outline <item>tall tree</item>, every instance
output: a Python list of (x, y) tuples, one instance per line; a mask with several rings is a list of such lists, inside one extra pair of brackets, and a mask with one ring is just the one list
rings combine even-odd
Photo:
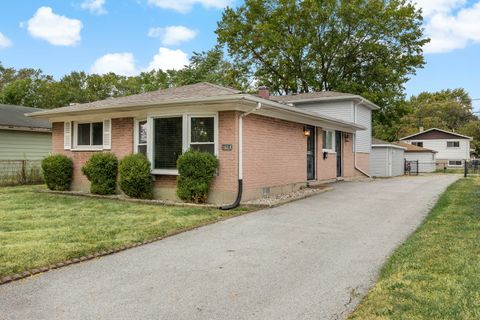
[(260, 83), (268, 86), (276, 93), (295, 93), (325, 90), (343, 91), (362, 95), (381, 106), (382, 110), (376, 113), (377, 122), (388, 123), (402, 116), (405, 112), (402, 107), (404, 84), (417, 68), (421, 68), (424, 64), (422, 46), (429, 41), (422, 34), (422, 13), (407, 0), (246, 0), (244, 4), (235, 9), (226, 8), (216, 30), (220, 44), (225, 44), (237, 67), (246, 69)]
[(209, 82), (214, 84), (246, 90), (249, 86), (248, 79), (244, 70), (238, 69), (230, 62), (225, 59), (223, 51), (218, 45), (209, 51), (199, 53), (194, 52), (190, 60), (190, 64), (183, 69), (176, 72), (173, 76), (173, 81), (176, 86), (198, 83), (199, 82)]

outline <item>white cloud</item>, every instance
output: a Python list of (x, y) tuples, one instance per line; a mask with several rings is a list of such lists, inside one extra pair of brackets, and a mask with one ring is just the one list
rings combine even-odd
[(422, 12), (424, 17), (429, 17), (435, 14), (441, 13), (445, 14), (450, 12), (455, 9), (464, 6), (467, 0), (414, 0), (413, 2), (417, 4), (417, 8), (418, 7), (422, 8)]
[(161, 39), (161, 43), (168, 46), (177, 45), (183, 42), (189, 41), (195, 38), (197, 34), (197, 31), (188, 28), (184, 26), (170, 26), (163, 28), (150, 28), (149, 33), (148, 31), (148, 36), (153, 37), (157, 37)]
[(186, 53), (179, 49), (173, 50), (167, 48), (161, 47), (158, 52), (153, 58), (149, 65), (146, 69), (148, 71), (156, 69), (169, 70), (173, 69), (174, 70), (178, 70), (182, 69), (189, 64), (188, 57)]
[(113, 72), (119, 75), (130, 76), (136, 75), (139, 72), (135, 65), (135, 59), (133, 53), (109, 53), (97, 59), (90, 69), (91, 73), (100, 74), (105, 74), (111, 72)]
[(135, 65), (135, 58), (133, 54), (128, 52), (122, 53), (112, 53), (106, 54), (96, 60), (90, 69), (90, 73), (101, 74), (105, 74), (111, 72), (113, 72), (119, 75), (130, 76), (136, 75), (142, 71), (148, 71), (160, 69), (165, 71), (168, 70), (178, 70), (183, 68), (189, 64), (188, 55), (180, 49), (174, 50), (161, 47), (156, 55), (154, 55), (147, 68), (140, 68)]
[(106, 14), (107, 12), (104, 6), (106, 1), (107, 0), (84, 0), (81, 5), (81, 8), (90, 11), (91, 13), (98, 14)]
[(425, 33), (432, 40), (424, 48), (424, 53), (444, 53), (464, 48), (470, 44), (476, 44), (480, 43), (480, 1), (469, 7), (457, 8), (451, 5), (449, 11), (438, 11), (427, 18), (425, 25)]
[(223, 9), (228, 5), (233, 3), (233, 0), (148, 0), (148, 4), (159, 7), (163, 9), (169, 9), (177, 11), (181, 13), (187, 13), (192, 9), (195, 4), (201, 5), (207, 8), (212, 8)]
[[(72, 46), (78, 44), (81, 39), (80, 33), (83, 26), (81, 20), (67, 18), (67, 17), (55, 14), (50, 7), (40, 7), (33, 16), (26, 24), (28, 30), (31, 36), (44, 40), (53, 45), (64, 46)], [(21, 23), (22, 28), (25, 24)]]
[(8, 48), (8, 47), (12, 46), (12, 44), (11, 40), (2, 33), (0, 31), (0, 49)]

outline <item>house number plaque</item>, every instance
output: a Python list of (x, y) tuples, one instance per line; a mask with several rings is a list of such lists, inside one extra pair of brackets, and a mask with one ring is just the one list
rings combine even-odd
[(222, 150), (225, 151), (231, 151), (233, 148), (232, 144), (222, 144)]

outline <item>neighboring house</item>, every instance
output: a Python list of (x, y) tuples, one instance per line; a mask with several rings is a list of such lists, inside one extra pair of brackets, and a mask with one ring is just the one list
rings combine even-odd
[(436, 156), (437, 152), (436, 151), (414, 145), (399, 141), (400, 142), (392, 142), (397, 145), (405, 148), (405, 160), (410, 161), (418, 161), (418, 172), (423, 173), (427, 173), (436, 171), (436, 161), (437, 163)]
[[(363, 173), (368, 174), (369, 166), (369, 160), (371, 148), (372, 124), (372, 111), (378, 109), (376, 105), (361, 96), (345, 93), (330, 91), (324, 92), (316, 92), (282, 96), (272, 96), (270, 99), (288, 104), (299, 108), (306, 111), (312, 112), (357, 124), (366, 128), (366, 130), (358, 131), (351, 136), (346, 136), (333, 128), (324, 128), (328, 134), (332, 135), (334, 147), (332, 149), (336, 156), (338, 170), (341, 170), (343, 163), (349, 159), (342, 159), (342, 149), (343, 143), (335, 144), (335, 141), (342, 141), (345, 139), (353, 139), (352, 147), (355, 157), (354, 161), (356, 170), (361, 170)], [(268, 91), (260, 90), (259, 95), (261, 96), (268, 97)]]
[(39, 111), (39, 109), (27, 107), (0, 104), (0, 161), (5, 160), (40, 160), (51, 152), (51, 125), (48, 120), (36, 119), (27, 117), (23, 114)]
[[(271, 194), (292, 191), (307, 185), (339, 177), (350, 178), (365, 176), (360, 170), (355, 169), (355, 158), (361, 158), (361, 171), (368, 170), (368, 148), (355, 155), (354, 137), (368, 128), (358, 122), (338, 119), (302, 108), (298, 108), (236, 90), (207, 83), (190, 85), (38, 112), (29, 115), (37, 119), (48, 119), (53, 125), (53, 153), (65, 154), (73, 159), (74, 165), (73, 190), (88, 190), (89, 184), (80, 167), (96, 152), (111, 151), (121, 158), (128, 154), (139, 152), (147, 155), (152, 164), (155, 198), (164, 199), (176, 198), (176, 162), (180, 154), (191, 148), (215, 154), (219, 160), (218, 172), (212, 184), (208, 203), (230, 203), (239, 198), (240, 185), (244, 185), (242, 201)], [(358, 96), (351, 96), (354, 103), (367, 103)], [(377, 107), (369, 103), (372, 109)], [(341, 161), (337, 163), (337, 154)]]
[(452, 167), (460, 167), (463, 165), (464, 161), (470, 159), (470, 142), (473, 138), (456, 133), (447, 131), (436, 128), (432, 128), (427, 130), (401, 138), (400, 141), (421, 147), (436, 151), (437, 168)]
[(375, 177), (391, 177), (404, 175), (405, 163), (405, 148), (401, 146), (378, 139), (372, 137), (372, 148), (370, 156), (370, 174)]

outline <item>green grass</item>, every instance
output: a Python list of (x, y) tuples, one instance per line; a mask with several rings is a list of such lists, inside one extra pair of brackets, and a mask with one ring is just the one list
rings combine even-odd
[(244, 207), (231, 211), (223, 211), (211, 208), (162, 206), (82, 197), (57, 195), (36, 192), (36, 190), (45, 188), (37, 186), (0, 188), (0, 277), (45, 266), (58, 262), (79, 257), (100, 251), (168, 235), (178, 231), (218, 220), (223, 217), (240, 214), (247, 211)]
[(392, 255), (380, 273), (378, 282), (348, 319), (480, 319), (480, 178), (466, 178), (458, 181), (447, 189), (420, 228), (401, 246)]
[(461, 168), (448, 168), (444, 170), (445, 169), (436, 169), (435, 172), (438, 173), (445, 173), (462, 174), (464, 173), (464, 169), (463, 167)]

